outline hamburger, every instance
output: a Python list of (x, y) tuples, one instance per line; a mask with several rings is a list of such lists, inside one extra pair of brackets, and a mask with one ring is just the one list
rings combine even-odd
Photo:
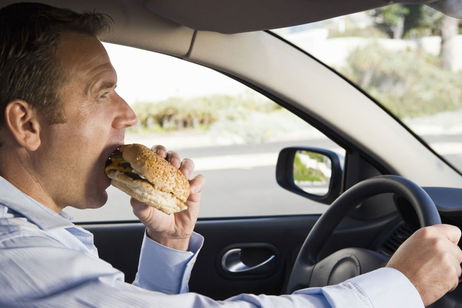
[(154, 207), (167, 214), (178, 212), (187, 209), (186, 202), (189, 195), (189, 182), (182, 172), (177, 169), (162, 157), (143, 145), (139, 144), (129, 144), (118, 147), (110, 156), (107, 161), (105, 169), (105, 173), (111, 180), (111, 184), (136, 199), (144, 203)]

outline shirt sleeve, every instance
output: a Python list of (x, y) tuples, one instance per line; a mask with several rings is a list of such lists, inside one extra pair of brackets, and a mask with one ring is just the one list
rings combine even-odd
[(348, 280), (340, 284), (321, 288), (306, 289), (295, 292), (295, 294), (301, 294), (322, 295), (332, 307), (352, 307), (352, 303), (356, 303), (354, 307), (361, 308), (373, 308), (406, 307), (423, 308), (424, 304), (417, 290), (404, 274), (397, 270), (392, 268), (380, 268), (380, 269), (364, 274)]
[(150, 239), (145, 233), (141, 250), (137, 274), (133, 283), (135, 285), (148, 290), (157, 291), (168, 294), (175, 294), (188, 292), (188, 284), (192, 269), (198, 254), (203, 244), (204, 240), (202, 236), (197, 233), (193, 233), (189, 245), (188, 251), (180, 251), (166, 247)]
[[(208, 297), (194, 293), (170, 294), (147, 290), (124, 282), (122, 273), (94, 255), (65, 247), (53, 240), (38, 236), (27, 237), (21, 236), (0, 241), (0, 287), (0, 307), (97, 307), (101, 308), (136, 307), (226, 308), (256, 308), (260, 307), (297, 308), (327, 308), (340, 307), (373, 308), (396, 307), (419, 308), (423, 306), (417, 292), (402, 274), (392, 269), (382, 269), (357, 277), (335, 286), (300, 290), (291, 295), (275, 296), (243, 294), (221, 301), (216, 301)], [(184, 269), (178, 271), (183, 279), (187, 276)], [(157, 273), (156, 280), (164, 280), (163, 276)], [(191, 256), (184, 259), (186, 263), (191, 262)]]

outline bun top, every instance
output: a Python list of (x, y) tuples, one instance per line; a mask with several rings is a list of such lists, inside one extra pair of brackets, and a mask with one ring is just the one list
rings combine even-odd
[(183, 202), (186, 202), (190, 189), (188, 180), (181, 171), (172, 165), (162, 157), (143, 145), (139, 144), (129, 144), (120, 146), (120, 150), (124, 159), (129, 162), (133, 169), (147, 180), (158, 190), (172, 194)]

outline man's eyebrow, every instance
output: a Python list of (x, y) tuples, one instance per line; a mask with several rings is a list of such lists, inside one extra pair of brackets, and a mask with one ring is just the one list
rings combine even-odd
[[(104, 89), (114, 88), (116, 85), (116, 83), (112, 81), (104, 81), (103, 80), (96, 90), (97, 91)], [(98, 81), (98, 76), (93, 77), (90, 81), (86, 86), (84, 90), (86, 95), (88, 95), (90, 91)]]
[[(92, 69), (90, 72), (97, 72), (89, 81), (86, 85), (84, 89), (84, 93), (88, 95), (89, 92), (92, 88), (100, 79), (101, 74), (103, 74), (106, 69), (109, 69), (113, 67), (110, 64), (104, 63)], [(98, 87), (98, 91), (102, 89), (111, 88), (116, 86), (116, 83), (111, 81), (105, 81)]]
[(99, 90), (106, 89), (115, 87), (116, 85), (116, 83), (111, 81), (105, 81), (100, 84), (100, 86), (96, 89)]

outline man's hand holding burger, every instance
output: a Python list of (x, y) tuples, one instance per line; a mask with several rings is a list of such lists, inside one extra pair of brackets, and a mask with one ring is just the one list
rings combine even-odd
[(193, 161), (189, 159), (181, 159), (177, 153), (169, 151), (163, 146), (155, 146), (150, 150), (140, 145), (124, 145), (120, 150), (113, 153), (108, 161), (106, 168), (106, 173), (112, 180), (112, 184), (132, 196), (131, 203), (134, 213), (147, 228), (147, 233), (150, 238), (163, 245), (178, 250), (188, 250), (189, 240), (197, 220), (200, 204), (201, 191), (206, 180), (201, 174), (190, 180), (194, 167)]
[[(187, 250), (189, 243), (189, 239), (192, 233), (198, 217), (200, 205), (201, 192), (205, 182), (205, 178), (200, 174), (189, 181), (190, 185), (190, 193), (186, 203), (188, 207), (186, 210), (168, 215), (133, 198), (131, 199), (131, 203), (134, 213), (147, 228), (147, 233), (149, 237), (161, 244), (168, 247), (180, 250)], [(194, 165), (193, 161), (187, 158), (182, 160), (177, 153), (168, 151), (162, 146), (157, 146), (152, 149), (172, 164), (176, 168), (177, 168), (185, 175), (187, 179), (190, 179), (194, 169)]]

